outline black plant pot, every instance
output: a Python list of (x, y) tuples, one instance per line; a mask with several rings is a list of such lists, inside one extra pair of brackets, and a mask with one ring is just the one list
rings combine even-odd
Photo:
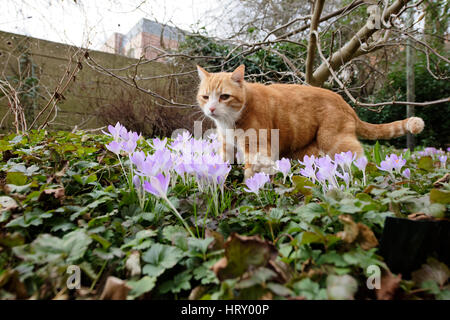
[(423, 220), (416, 221), (408, 219), (400, 218), (386, 217), (385, 224), (380, 244), (380, 255), (384, 257), (386, 263), (393, 273), (401, 273), (404, 279), (410, 279), (411, 272), (420, 268), (422, 264), (426, 262), (427, 257), (431, 256), (444, 263), (450, 266), (450, 221), (446, 220), (431, 221)]

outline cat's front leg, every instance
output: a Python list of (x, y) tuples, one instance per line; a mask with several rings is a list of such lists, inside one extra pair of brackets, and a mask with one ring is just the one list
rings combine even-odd
[(254, 173), (253, 166), (250, 164), (246, 165), (244, 167), (244, 182), (248, 179), (252, 177), (253, 176), (255, 172)]

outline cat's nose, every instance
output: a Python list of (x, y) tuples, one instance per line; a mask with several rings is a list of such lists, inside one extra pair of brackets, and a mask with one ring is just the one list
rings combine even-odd
[(212, 114), (216, 109), (216, 107), (210, 107), (209, 109)]

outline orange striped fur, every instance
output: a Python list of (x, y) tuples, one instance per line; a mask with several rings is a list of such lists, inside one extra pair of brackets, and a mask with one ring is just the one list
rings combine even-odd
[[(389, 139), (403, 135), (409, 132), (416, 134), (421, 132), (425, 125), (421, 118), (414, 117), (385, 124), (370, 124), (359, 119), (353, 108), (348, 105), (341, 96), (329, 90), (317, 87), (289, 84), (277, 84), (267, 85), (244, 82), (244, 66), (242, 65), (231, 73), (208, 73), (203, 68), (198, 67), (199, 76), (201, 80), (197, 97), (198, 103), (206, 115), (214, 120), (223, 143), (225, 129), (279, 129), (279, 147), (280, 157), (287, 157), (302, 160), (304, 155), (314, 155), (327, 154), (332, 156), (336, 153), (351, 151), (363, 156), (363, 149), (357, 137), (368, 139)], [(245, 145), (241, 147), (245, 150), (246, 167), (250, 170), (249, 160), (251, 156)], [(252, 175), (251, 169), (246, 175)], [(269, 150), (271, 141), (269, 136)]]

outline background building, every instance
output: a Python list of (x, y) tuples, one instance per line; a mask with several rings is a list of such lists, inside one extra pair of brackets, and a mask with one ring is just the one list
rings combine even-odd
[(162, 52), (159, 49), (165, 50), (170, 49), (177, 49), (179, 42), (184, 40), (184, 34), (182, 30), (153, 21), (148, 19), (142, 18), (127, 34), (115, 33), (109, 38), (101, 48), (101, 50), (106, 52), (128, 56), (128, 57), (138, 59), (142, 56), (147, 59), (153, 59)]

